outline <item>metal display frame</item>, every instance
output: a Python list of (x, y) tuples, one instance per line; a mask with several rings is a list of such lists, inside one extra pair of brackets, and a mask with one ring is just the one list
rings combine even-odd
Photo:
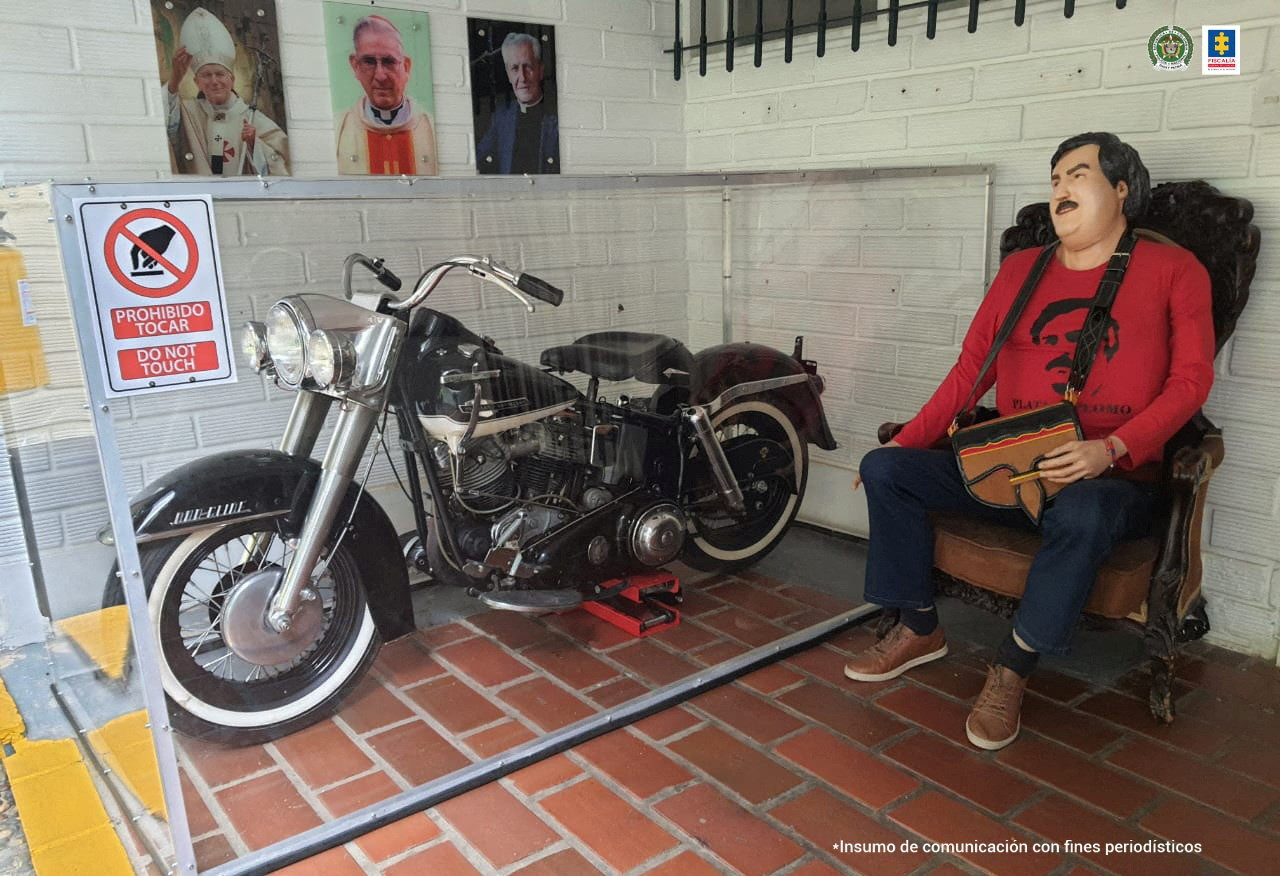
[[(59, 248), (74, 320), (110, 518), (140, 673), (143, 698), (149, 716), (178, 875), (196, 874), (196, 862), (179, 775), (178, 762), (159, 671), (160, 659), (150, 626), (145, 588), (129, 507), (129, 493), (120, 461), (120, 445), (94, 334), (92, 296), (81, 258), (81, 237), (74, 202), (84, 198), (132, 200), (161, 193), (173, 197), (209, 194), (215, 201), (286, 200), (392, 200), (434, 196), (519, 195), (533, 191), (553, 193), (642, 191), (679, 188), (721, 190), (724, 216), (731, 216), (734, 188), (968, 176), (982, 176), (985, 182), (983, 283), (989, 285), (993, 170), (992, 165), (971, 165), (773, 172), (583, 176), (335, 179), (331, 180), (268, 179), (218, 180), (205, 178), (166, 181), (54, 183), (48, 185)], [(556, 731), (208, 871), (213, 876), (266, 873), (345, 842), (385, 824), (424, 809), (734, 679), (879, 613), (869, 604), (827, 620)], [(725, 341), (730, 340), (732, 304), (731, 273), (732, 222), (726, 220), (722, 285)]]

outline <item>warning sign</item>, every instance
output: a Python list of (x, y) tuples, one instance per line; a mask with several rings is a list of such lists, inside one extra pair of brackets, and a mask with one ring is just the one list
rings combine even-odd
[(159, 305), (142, 307), (116, 308), (111, 311), (113, 337), (120, 339), (151, 337), (213, 331), (213, 310), (210, 302), (194, 302), (187, 304)]
[(95, 308), (101, 352), (106, 369), (109, 396), (235, 381), (235, 372), (211, 197), (206, 195), (173, 199), (153, 198), (128, 201), (80, 200), (76, 206), (82, 229), (84, 264)]
[(117, 351), (121, 374), (127, 380), (137, 380), (172, 375), (196, 374), (217, 367), (219, 352), (215, 343), (210, 340), (196, 343), (136, 348)]
[(137, 209), (120, 216), (107, 231), (104, 254), (109, 269), (114, 277), (125, 289), (148, 298), (164, 298), (181, 292), (196, 274), (199, 261), (199, 251), (193, 234), (186, 224), (168, 212), (152, 209)]

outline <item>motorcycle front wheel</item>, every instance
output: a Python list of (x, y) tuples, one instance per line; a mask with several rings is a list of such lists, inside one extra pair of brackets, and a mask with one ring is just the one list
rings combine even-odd
[(229, 647), (223, 635), (224, 606), (238, 584), (258, 571), (286, 567), (293, 550), (278, 521), (256, 520), (204, 528), (187, 536), (141, 546), (140, 559), (149, 594), (149, 612), (160, 653), (162, 679), (174, 727), (189, 735), (230, 745), (261, 743), (287, 735), (330, 714), (370, 666), (382, 642), (368, 608), (356, 549), (343, 540), (327, 551), (311, 581), (323, 614), (319, 626), (288, 660), (270, 665), (248, 661)]
[[(730, 571), (749, 566), (769, 553), (781, 540), (798, 512), (807, 485), (808, 463), (808, 446), (784, 402), (765, 396), (755, 396), (729, 404), (712, 418), (713, 430), (729, 458), (746, 503), (746, 515), (735, 516), (717, 502), (706, 510), (691, 509), (692, 530), (682, 558), (696, 569)], [(750, 479), (744, 465), (734, 463), (732, 450), (736, 443), (759, 439), (773, 442), (791, 464), (765, 477)]]

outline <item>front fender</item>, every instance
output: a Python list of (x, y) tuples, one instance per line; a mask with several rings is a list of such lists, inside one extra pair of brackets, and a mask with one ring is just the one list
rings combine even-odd
[(167, 473), (150, 484), (130, 504), (136, 539), (141, 543), (187, 533), (214, 523), (263, 516), (286, 516), (307, 507), (322, 470), (316, 461), (273, 450), (226, 451), (200, 458)]
[[(170, 471), (146, 487), (130, 506), (137, 541), (143, 543), (175, 537), (215, 524), (222, 524), (257, 518), (283, 517), (286, 531), (296, 532), (300, 528), (322, 471), (317, 461), (272, 450), (228, 451), (204, 457)], [(381, 507), (353, 483), (337, 519), (340, 526), (350, 519), (353, 526), (345, 537), (359, 567), (372, 614), (382, 636), (388, 641), (410, 632), (414, 628), (407, 573), (396, 532)]]
[[(791, 356), (769, 346), (747, 342), (736, 342), (707, 348), (694, 355), (690, 383), (690, 402), (697, 405), (709, 402), (731, 386), (747, 382), (797, 374), (807, 374), (801, 363)], [(830, 430), (820, 396), (821, 379), (812, 374), (808, 380), (770, 391), (786, 399), (803, 419), (802, 426), (807, 440), (824, 450), (834, 450), (838, 446)]]

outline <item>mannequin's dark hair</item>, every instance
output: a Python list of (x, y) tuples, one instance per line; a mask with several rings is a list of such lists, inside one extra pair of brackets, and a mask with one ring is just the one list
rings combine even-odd
[(1063, 155), (1075, 149), (1092, 144), (1098, 146), (1100, 168), (1113, 188), (1122, 180), (1126, 182), (1129, 191), (1124, 202), (1123, 210), (1125, 217), (1131, 221), (1143, 215), (1146, 211), (1150, 201), (1150, 179), (1148, 171), (1135, 149), (1122, 141), (1116, 135), (1105, 132), (1087, 132), (1070, 137), (1059, 145), (1051, 160), (1051, 169), (1057, 165)]

